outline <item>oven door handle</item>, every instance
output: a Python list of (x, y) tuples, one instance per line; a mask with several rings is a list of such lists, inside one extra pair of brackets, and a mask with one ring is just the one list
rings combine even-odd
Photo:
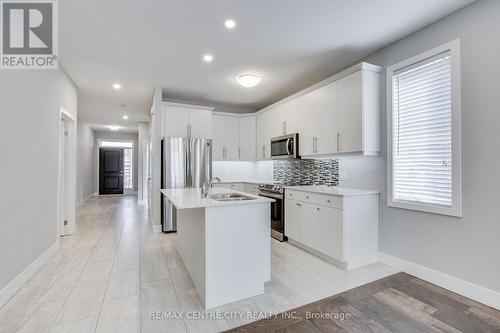
[(279, 194), (275, 194), (267, 192), (259, 191), (258, 195), (260, 196), (267, 197), (275, 199), (283, 200), (283, 196)]

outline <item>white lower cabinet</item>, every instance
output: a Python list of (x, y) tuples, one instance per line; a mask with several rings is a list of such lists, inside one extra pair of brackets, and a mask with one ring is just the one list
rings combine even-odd
[(322, 230), (323, 232), (317, 233), (316, 242), (319, 251), (339, 260), (344, 260), (342, 244), (343, 246), (343, 214), (342, 210), (321, 206), (313, 205), (315, 211), (318, 230)]
[(302, 211), (302, 203), (294, 200), (287, 199), (285, 203), (285, 217), (286, 221), (285, 226), (285, 234), (288, 238), (296, 240), (300, 240), (299, 231), (300, 226)]
[(285, 234), (290, 242), (335, 263), (346, 269), (350, 269), (366, 265), (377, 261), (378, 242), (378, 194), (372, 194), (343, 197), (312, 194), (304, 192), (287, 190), (285, 204)]

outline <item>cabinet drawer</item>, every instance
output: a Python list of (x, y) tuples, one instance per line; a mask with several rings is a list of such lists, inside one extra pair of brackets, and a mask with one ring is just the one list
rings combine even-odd
[(334, 208), (342, 209), (342, 197), (340, 196), (329, 195), (323, 194), (313, 193), (286, 189), (286, 198), (289, 199), (301, 201)]

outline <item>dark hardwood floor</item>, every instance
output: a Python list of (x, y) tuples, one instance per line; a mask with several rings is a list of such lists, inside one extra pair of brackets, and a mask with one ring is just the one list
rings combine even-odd
[(500, 332), (500, 311), (497, 310), (405, 273), (399, 273), (292, 310), (227, 331), (228, 332), (399, 332)]

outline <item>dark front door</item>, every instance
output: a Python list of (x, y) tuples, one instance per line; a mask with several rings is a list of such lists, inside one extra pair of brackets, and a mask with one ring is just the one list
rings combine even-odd
[(99, 194), (123, 194), (123, 184), (124, 164), (123, 162), (124, 150), (119, 148), (100, 148), (99, 153)]

